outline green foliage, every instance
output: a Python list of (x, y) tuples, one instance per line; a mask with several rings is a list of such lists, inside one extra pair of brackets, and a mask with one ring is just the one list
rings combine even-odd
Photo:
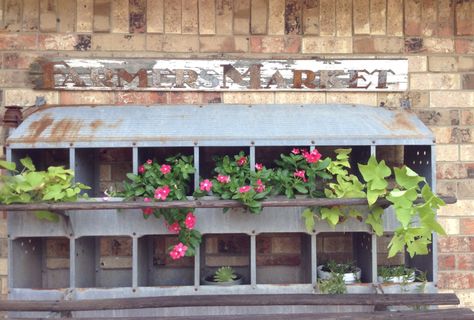
[(223, 266), (216, 270), (216, 271), (213, 278), (215, 282), (229, 282), (234, 280), (237, 279), (237, 275), (232, 267), (228, 266)]
[[(214, 170), (217, 176), (211, 180), (212, 184), (212, 194), (218, 196), (222, 199), (228, 199), (237, 200), (244, 204), (246, 209), (252, 213), (257, 214), (262, 211), (261, 202), (267, 198), (272, 192), (272, 188), (271, 181), (274, 174), (273, 170), (263, 167), (255, 171), (250, 170), (250, 164), (247, 157), (243, 151), (234, 156), (233, 160), (228, 156), (214, 158), (216, 165)], [(207, 191), (201, 188), (199, 191), (195, 192), (195, 196), (202, 196), (207, 194)]]
[(323, 271), (334, 273), (338, 274), (353, 273), (357, 272), (357, 268), (353, 262), (342, 263), (338, 263), (333, 260), (329, 260), (323, 267)]
[(320, 292), (326, 294), (345, 294), (347, 291), (347, 287), (344, 280), (344, 275), (343, 273), (339, 273), (331, 272), (331, 275), (329, 279), (318, 279), (318, 287)]
[(403, 283), (404, 282), (408, 282), (411, 279), (415, 279), (415, 269), (411, 268), (408, 268), (403, 265), (400, 265), (396, 266), (380, 266), (378, 269), (378, 276), (382, 278), (383, 282), (390, 282), (390, 279), (396, 277), (400, 277), (404, 279)]
[[(165, 163), (161, 164), (153, 160), (148, 160), (139, 167), (139, 174), (127, 174), (128, 181), (124, 182), (124, 192), (119, 194), (127, 199), (146, 199), (150, 201), (161, 201), (186, 200), (186, 196), (191, 190), (190, 182), (195, 171), (193, 164), (193, 157), (179, 154), (165, 159)], [(193, 256), (201, 241), (201, 234), (186, 224), (186, 218), (193, 214), (194, 209), (184, 208), (174, 208), (170, 209), (143, 209), (143, 218), (148, 219), (152, 214), (157, 218), (163, 218), (170, 231), (177, 234), (179, 242), (187, 246), (186, 256)], [(157, 197), (157, 191), (168, 187), (169, 193), (162, 197)]]
[(363, 177), (367, 184), (367, 199), (370, 206), (374, 204), (377, 200), (381, 196), (385, 195), (388, 184), (385, 178), (391, 176), (391, 170), (386, 165), (384, 160), (378, 163), (374, 156), (371, 156), (367, 164), (366, 165), (360, 164), (358, 166), (361, 173)]
[[(0, 161), (0, 167), (8, 170), (10, 174), (1, 176), (2, 186), (0, 190), (0, 202), (5, 204), (20, 203), (29, 203), (45, 201), (60, 202), (67, 202), (76, 201), (80, 195), (82, 190), (90, 189), (89, 187), (80, 183), (73, 183), (74, 174), (73, 170), (62, 168), (64, 167), (51, 166), (45, 171), (37, 171), (31, 159), (28, 157), (19, 160), (24, 168), (21, 172), (16, 171), (16, 163), (5, 161)], [(49, 211), (35, 211), (37, 218), (56, 222), (60, 219), (57, 214)]]

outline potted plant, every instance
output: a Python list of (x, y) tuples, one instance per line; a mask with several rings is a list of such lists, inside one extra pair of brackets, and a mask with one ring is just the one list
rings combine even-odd
[(229, 286), (242, 284), (243, 278), (240, 274), (236, 273), (232, 267), (228, 266), (222, 266), (217, 269), (214, 273), (203, 278), (202, 282), (206, 285), (212, 285)]
[(345, 263), (337, 263), (331, 260), (326, 263), (327, 264), (319, 265), (317, 268), (318, 277), (323, 280), (327, 280), (333, 278), (333, 274), (342, 275), (342, 280), (343, 278), (345, 284), (352, 284), (360, 281), (361, 275), (361, 270), (359, 267), (355, 266), (353, 262)]
[[(57, 202), (71, 202), (75, 201), (82, 196), (80, 192), (91, 188), (81, 183), (73, 182), (74, 174), (73, 170), (58, 166), (50, 166), (44, 171), (38, 171), (32, 161), (28, 156), (20, 160), (23, 169), (18, 172), (16, 163), (0, 160), (0, 167), (6, 169), (9, 174), (0, 176), (0, 180), (2, 183), (0, 190), (0, 203), (8, 204), (17, 203), (31, 203), (44, 201)], [(38, 210), (34, 212), (37, 218), (55, 222), (59, 222), (59, 215), (55, 212), (44, 210)]]
[(337, 273), (331, 272), (328, 279), (318, 279), (317, 284), (318, 282), (318, 288), (321, 293), (328, 294), (344, 294), (347, 292), (347, 288), (346, 284), (344, 280), (344, 275), (340, 273)]
[(378, 269), (378, 277), (377, 279), (379, 283), (410, 283), (415, 281), (415, 269), (405, 267), (404, 265), (399, 265), (397, 266), (380, 266)]

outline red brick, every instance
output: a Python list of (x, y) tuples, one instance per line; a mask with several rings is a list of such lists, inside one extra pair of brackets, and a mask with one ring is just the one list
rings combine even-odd
[(203, 92), (202, 95), (202, 103), (206, 104), (207, 103), (220, 103), (222, 102), (222, 98), (221, 93), (217, 92)]
[(13, 53), (5, 53), (4, 56), (4, 68), (7, 69), (28, 69), (30, 65), (37, 57), (37, 56), (31, 54), (27, 54), (15, 52), (11, 52)]
[(473, 244), (474, 238), (455, 236), (444, 236), (439, 238), (438, 242), (439, 250), (442, 253), (465, 252), (469, 252)]
[(405, 28), (404, 28), (406, 36), (416, 36), (421, 34), (421, 28), (422, 30), (421, 21), (422, 21), (421, 17), (421, 13), (422, 5), (421, 1), (407, 1), (405, 4)]
[(133, 92), (123, 91), (121, 92), (117, 92), (116, 99), (116, 105), (133, 104), (141, 104), (145, 105), (156, 104), (162, 104), (167, 102), (167, 92)]
[(470, 251), (473, 252), (474, 252), (474, 237), (470, 237)]
[(96, 92), (90, 93), (92, 92), (72, 91), (62, 91), (60, 94), (60, 103), (66, 105), (92, 104), (115, 104), (115, 93), (111, 92)]
[(457, 262), (457, 268), (460, 270), (474, 270), (474, 254), (460, 254), (459, 256), (458, 254), (456, 258)]
[(473, 18), (471, 14), (471, 9), (472, 1), (456, 1), (455, 10), (456, 18), (455, 16), (456, 35), (473, 35), (473, 21), (472, 23)]
[(27, 35), (12, 34), (0, 33), (0, 50), (32, 50), (36, 48), (37, 39), (36, 35), (27, 34)]
[(380, 38), (370, 37), (353, 37), (353, 52), (356, 53), (400, 53), (404, 52), (405, 44), (404, 39), (400, 37), (384, 37)]
[(69, 258), (69, 239), (63, 238), (51, 238), (46, 240), (46, 257), (65, 258)]
[(173, 104), (200, 104), (201, 102), (201, 94), (198, 92), (170, 92), (170, 97), (169, 102)]
[(464, 74), (462, 77), (462, 89), (469, 90), (473, 90), (474, 88), (474, 74)]
[(453, 255), (446, 255), (440, 254), (438, 258), (438, 262), (439, 270), (454, 270), (455, 268), (455, 256)]
[[(474, 218), (461, 218), (460, 221), (461, 230), (461, 234), (466, 235), (473, 235), (474, 233)], [(466, 212), (466, 214), (474, 214), (471, 212)]]
[(272, 250), (272, 248), (271, 250), (272, 244), (271, 237), (266, 236), (260, 236), (262, 237), (257, 237), (256, 245), (256, 249), (258, 254), (270, 254)]
[(460, 53), (465, 54), (474, 53), (474, 40), (468, 39), (456, 39), (455, 42), (455, 47), (456, 53)]
[(438, 163), (436, 164), (437, 168), (437, 179), (458, 179), (467, 178), (467, 173), (466, 168), (463, 164), (459, 163)]
[(474, 273), (449, 272), (439, 272), (439, 278), (438, 287), (441, 289), (469, 289), (474, 288)]
[(250, 39), (250, 44), (251, 52), (260, 53), (299, 53), (301, 49), (301, 37), (297, 36), (252, 36)]

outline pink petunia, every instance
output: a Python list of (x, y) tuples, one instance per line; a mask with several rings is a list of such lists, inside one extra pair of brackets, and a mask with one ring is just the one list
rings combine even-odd
[(294, 172), (294, 177), (300, 178), (304, 181), (302, 182), (307, 182), (307, 179), (305, 175), (305, 170), (298, 170)]
[(189, 212), (186, 217), (184, 222), (187, 228), (191, 230), (193, 229), (196, 223), (196, 216), (191, 212)]
[(297, 148), (293, 148), (291, 152), (296, 155), (300, 154), (300, 150)]
[(185, 256), (186, 251), (189, 248), (181, 243), (176, 244), (173, 249), (170, 253), (171, 258), (174, 260), (180, 259), (180, 258)]
[(315, 163), (319, 161), (321, 157), (321, 154), (316, 150), (318, 149), (314, 149), (309, 153), (304, 153), (304, 156), (307, 162), (310, 163)]
[(245, 193), (250, 191), (251, 190), (251, 186), (243, 186), (239, 188), (239, 192), (241, 193)]
[(146, 164), (150, 165), (154, 162), (150, 159), (148, 159), (146, 162)]
[(242, 166), (246, 164), (247, 162), (247, 157), (244, 156), (242, 157), (241, 158), (237, 160), (237, 164), (238, 166)]
[(256, 163), (255, 165), (255, 169), (258, 171), (262, 170), (264, 166), (263, 165), (262, 163)]
[(138, 173), (140, 174), (144, 174), (146, 171), (145, 167), (142, 165), (140, 165), (138, 169)]
[(174, 222), (173, 224), (167, 226), (169, 232), (177, 234), (180, 232), (181, 228), (178, 222)]
[(171, 172), (171, 166), (169, 165), (163, 164), (160, 169), (161, 173), (164, 175), (165, 175)]
[(217, 181), (221, 183), (226, 184), (230, 182), (231, 181), (230, 176), (227, 176), (219, 174), (217, 177)]
[(256, 181), (257, 187), (255, 189), (257, 193), (261, 193), (261, 192), (265, 191), (265, 186), (262, 182), (261, 179), (259, 179)]
[(165, 186), (157, 188), (155, 191), (154, 198), (165, 201), (170, 192), (170, 188), (166, 185)]
[(210, 180), (206, 179), (201, 182), (200, 183), (200, 190), (203, 191), (207, 191), (207, 192), (211, 191), (212, 186), (212, 182)]
[[(143, 213), (143, 214), (147, 215), (151, 215), (153, 212), (153, 208), (144, 208), (142, 209)], [(151, 202), (151, 199), (147, 197), (145, 197), (144, 200), (144, 202)]]

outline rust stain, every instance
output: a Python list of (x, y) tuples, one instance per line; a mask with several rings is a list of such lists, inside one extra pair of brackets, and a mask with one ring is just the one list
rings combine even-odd
[(50, 141), (54, 141), (56, 142), (68, 140), (74, 141), (78, 136), (80, 130), (82, 126), (82, 121), (75, 121), (68, 119), (64, 119), (57, 122), (52, 128), (51, 135), (48, 139)]
[(97, 130), (97, 128), (101, 127), (103, 125), (103, 121), (99, 120), (97, 120), (93, 121), (90, 125), (90, 126), (93, 130)]
[(387, 128), (392, 130), (396, 130), (403, 129), (418, 132), (418, 130), (416, 126), (410, 121), (406, 113), (401, 112), (397, 112), (394, 117), (392, 122), (386, 125)]
[(28, 128), (29, 138), (28, 136), (25, 140), (28, 142), (34, 143), (37, 139), (47, 128), (53, 124), (53, 120), (49, 115), (45, 115), (36, 121), (33, 121)]

